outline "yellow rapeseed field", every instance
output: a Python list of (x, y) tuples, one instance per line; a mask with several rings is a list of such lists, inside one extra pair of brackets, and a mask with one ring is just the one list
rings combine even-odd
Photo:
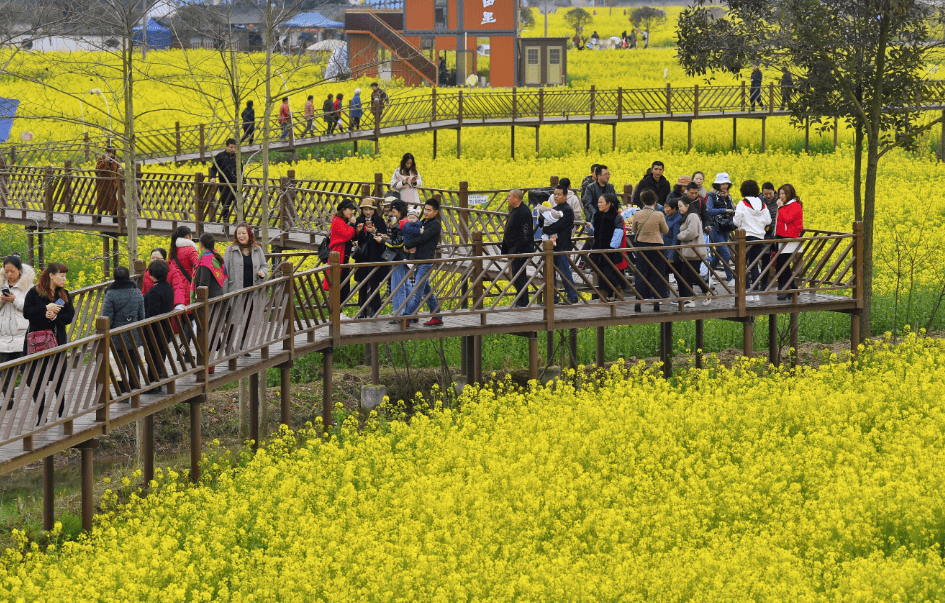
[(713, 368), (669, 382), (640, 366), (628, 370), (614, 367), (596, 380), (567, 381), (523, 391), (505, 384), (464, 392), (461, 410), (437, 408), (408, 422), (385, 422), (373, 414), (362, 434), (351, 417), (329, 441), (318, 437), (319, 428), (280, 438), (235, 471), (215, 456), (201, 487), (188, 487), (186, 476), (167, 473), (149, 496), (102, 518), (91, 537), (40, 553), (36, 546), (6, 551), (0, 573), (0, 598), (10, 601), (529, 601), (935, 601), (945, 588), (941, 554), (945, 532), (945, 343), (912, 336), (897, 347), (884, 342), (865, 350), (856, 364), (836, 361), (796, 373), (768, 373), (755, 363)]

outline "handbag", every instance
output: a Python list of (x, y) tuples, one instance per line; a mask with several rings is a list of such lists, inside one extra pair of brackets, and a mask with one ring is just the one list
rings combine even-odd
[(321, 242), (318, 248), (317, 252), (319, 260), (323, 263), (327, 262), (329, 258), (331, 250), (329, 244), (329, 237), (325, 236)]
[(58, 342), (56, 337), (56, 333), (51, 329), (42, 330), (29, 332), (26, 337), (27, 341), (27, 353), (32, 354), (48, 350), (58, 346)]
[(352, 258), (355, 263), (361, 263), (369, 261), (369, 252), (367, 243), (356, 247), (352, 254)]
[(386, 248), (382, 253), (381, 257), (385, 262), (391, 262), (395, 261), (398, 257), (398, 253), (394, 249), (390, 248)]
[(734, 222), (734, 218), (732, 214), (725, 213), (716, 216), (715, 225), (719, 232), (724, 234), (735, 231), (736, 229)]

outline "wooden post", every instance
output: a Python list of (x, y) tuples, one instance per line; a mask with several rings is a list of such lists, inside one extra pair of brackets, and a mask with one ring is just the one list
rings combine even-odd
[(695, 364), (697, 369), (703, 368), (704, 351), (704, 320), (700, 319), (695, 321)]
[(322, 403), (322, 415), (323, 429), (327, 433), (333, 423), (332, 415), (333, 407), (333, 394), (332, 371), (333, 349), (330, 345), (322, 353), (323, 372)]
[(194, 314), (197, 327), (196, 340), (197, 365), (204, 367), (195, 375), (196, 382), (200, 383), (207, 384), (209, 380), (209, 336), (208, 331), (210, 324), (210, 316), (208, 298), (209, 291), (207, 287), (202, 286), (197, 288), (196, 295), (196, 300), (199, 305)]
[(515, 127), (513, 124), (510, 128), (510, 158), (515, 160)]
[(761, 152), (764, 153), (766, 152), (766, 118), (762, 116), (761, 123)]
[(198, 483), (201, 474), (200, 467), (200, 463), (202, 447), (201, 432), (201, 404), (205, 397), (201, 395), (194, 398), (189, 401), (190, 409), (190, 444), (191, 462), (190, 475), (192, 483)]
[(202, 234), (202, 226), (207, 217), (206, 214), (206, 206), (204, 176), (202, 172), (195, 173), (194, 186), (195, 225), (194, 237), (197, 238)]
[(291, 364), (287, 362), (288, 366), (284, 365), (280, 365), (280, 422), (286, 426), (290, 426), (291, 414)]
[(67, 159), (64, 163), (64, 171), (62, 179), (60, 202), (60, 211), (68, 213), (72, 213), (72, 161)]
[(176, 155), (182, 154), (182, 148), (180, 126), (180, 122), (176, 120), (175, 125), (175, 143)]
[(468, 181), (462, 180), (459, 184), (459, 190), (457, 196), (459, 215), (458, 225), (459, 229), (459, 243), (466, 244), (470, 241), (470, 236), (468, 224), (469, 220), (468, 203)]
[(798, 357), (799, 337), (798, 339), (799, 327), (799, 313), (792, 313), (790, 316), (790, 323), (789, 327), (790, 331), (791, 361), (791, 369), (796, 368), (799, 361)]
[(577, 369), (577, 329), (573, 328), (568, 330), (568, 342), (569, 364), (571, 369)]
[(856, 302), (858, 312), (862, 310), (865, 305), (863, 297), (864, 259), (863, 222), (853, 222), (854, 245), (853, 249), (854, 279), (852, 294)]
[(768, 314), (768, 360), (769, 364), (776, 366), (780, 365), (778, 345), (778, 335), (777, 314)]
[(808, 116), (805, 120), (805, 153), (809, 154), (809, 150), (810, 128), (810, 121)]
[[(591, 85), (590, 92), (590, 111), (589, 116), (590, 120), (594, 120), (596, 105), (596, 89), (595, 85)], [(589, 130), (589, 123), (588, 128)]]
[(622, 120), (623, 111), (622, 94), (622, 87), (618, 87), (617, 92), (617, 119), (618, 121)]
[(554, 246), (550, 240), (542, 242), (544, 281), (545, 281), (544, 300), (544, 320), (548, 331), (554, 331), (554, 305), (556, 297), (555, 282), (555, 274), (553, 248)]
[(81, 450), (81, 504), (82, 526), (83, 531), (90, 532), (93, 526), (94, 503), (93, 498), (94, 479), (93, 470), (93, 450), (98, 447), (98, 439), (92, 439), (84, 442), (77, 447)]
[(384, 185), (384, 175), (379, 172), (375, 172), (374, 177), (374, 191), (373, 196), (378, 197), (383, 197), (384, 195), (383, 189)]
[(103, 423), (107, 431), (109, 422), (110, 386), (109, 338), (110, 322), (109, 317), (99, 317), (95, 319), (96, 335), (101, 336), (101, 347), (94, 360), (98, 363), (96, 375), (96, 387), (99, 392), (98, 406), (95, 419), (97, 423)]
[(546, 331), (546, 365), (551, 365), (554, 363), (555, 349), (554, 341), (555, 337), (555, 331)]
[(693, 146), (692, 141), (692, 127), (693, 121), (689, 119), (687, 123), (688, 125), (687, 131), (688, 135), (688, 142), (687, 151), (691, 151)]
[(54, 494), (55, 490), (54, 471), (54, 455), (49, 455), (43, 459), (43, 531), (51, 531), (54, 527), (54, 506), (55, 498)]
[(633, 184), (625, 184), (622, 191), (622, 197), (621, 202), (624, 207), (629, 207), (631, 203), (632, 198)]
[(341, 299), (341, 261), (339, 252), (334, 251), (330, 253), (329, 286), (329, 307), (331, 323), (330, 332), (333, 344), (339, 342), (341, 337), (341, 317), (342, 311), (341, 304), (345, 301)]
[(742, 317), (747, 316), (746, 292), (747, 276), (747, 258), (746, 235), (744, 229), (739, 229), (734, 232), (735, 246), (735, 255), (734, 259), (735, 269), (735, 288), (737, 316)]
[(431, 127), (433, 121), (436, 121), (437, 117), (437, 88), (434, 86), (431, 91)]
[(482, 335), (477, 335), (473, 337), (473, 381), (476, 383), (482, 383)]
[(615, 151), (616, 147), (617, 137), (617, 124), (615, 121), (612, 125), (612, 151)]
[(590, 123), (589, 121), (586, 125), (586, 152), (589, 152), (590, 145), (591, 131)]
[(673, 348), (672, 335), (672, 322), (660, 322), (661, 342), (661, 356), (663, 377), (667, 379), (672, 378), (672, 352)]
[(539, 91), (538, 116), (538, 123), (542, 124), (544, 120), (544, 88), (540, 88)]
[(110, 248), (109, 238), (104, 234), (102, 235), (103, 251), (103, 276), (105, 280), (109, 280), (110, 270)]
[(733, 118), (733, 133), (732, 146), (732, 150), (736, 150), (737, 146), (737, 118)]
[(596, 360), (597, 368), (601, 369), (605, 368), (605, 327), (596, 327)]
[(850, 314), (851, 324), (851, 338), (850, 343), (851, 353), (854, 358), (858, 355), (858, 347), (860, 343), (860, 315), (854, 312)]
[(518, 115), (517, 92), (517, 87), (513, 87), (512, 94), (512, 117), (513, 123), (517, 119)]
[(458, 100), (457, 123), (457, 146), (456, 144), (457, 152), (457, 158), (461, 158), (461, 131), (463, 120), (463, 91), (459, 90)]
[(774, 88), (773, 83), (769, 83), (769, 104), (768, 102), (769, 110), (769, 114), (774, 114)]
[(200, 161), (205, 163), (206, 159), (205, 131), (205, 124), (200, 123), (199, 128), (199, 147)]
[(750, 359), (753, 355), (754, 327), (754, 319), (750, 317), (743, 322), (743, 356)]
[(746, 112), (746, 86), (745, 81), (741, 81), (740, 102), (740, 108), (741, 112)]
[(693, 105), (693, 113), (694, 117), (699, 117), (699, 88), (698, 84), (694, 84)]
[(666, 98), (665, 96), (666, 104), (666, 115), (673, 115), (671, 100), (672, 95), (671, 94), (671, 84), (667, 82), (666, 87)]
[(538, 337), (537, 332), (533, 332), (528, 335), (529, 367), (529, 380), (538, 379), (539, 375), (538, 370), (539, 366), (538, 353)]
[(535, 126), (535, 146), (536, 158), (540, 157), (540, 145), (539, 140), (540, 126)]
[(660, 149), (663, 149), (664, 143), (664, 121), (660, 119), (659, 125), (660, 123), (659, 134), (659, 143)]
[[(34, 251), (35, 247), (34, 242), (34, 229), (27, 226), (27, 251), (28, 261), (30, 265), (35, 266)], [(106, 240), (106, 247), (107, 245), (107, 238)], [(107, 249), (106, 254), (107, 256)]]
[(259, 438), (259, 412), (260, 408), (259, 389), (259, 373), (252, 373), (249, 378), (249, 438), (253, 441), (252, 448), (254, 451), (258, 450)]
[(438, 144), (437, 137), (438, 131), (434, 129), (432, 133), (433, 135), (433, 147), (432, 158), (435, 160), (437, 157)]
[(52, 214), (55, 209), (55, 180), (52, 166), (46, 166), (44, 169), (44, 211), (46, 215), (45, 224), (48, 228), (52, 226)]
[(154, 415), (149, 413), (143, 420), (142, 446), (143, 468), (143, 480), (146, 489), (154, 477)]

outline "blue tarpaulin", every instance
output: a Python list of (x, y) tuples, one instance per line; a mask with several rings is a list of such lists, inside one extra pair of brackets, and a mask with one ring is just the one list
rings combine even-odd
[(16, 111), (20, 102), (18, 99), (14, 99), (0, 98), (0, 142), (5, 142), (8, 140), (13, 124)]
[[(154, 20), (149, 20), (147, 30), (147, 44), (149, 48), (156, 49), (170, 49), (172, 42), (172, 34), (171, 30), (162, 26)], [(142, 44), (142, 37), (141, 26), (133, 27), (133, 32), (132, 41), (134, 45), (138, 45)]]
[(297, 28), (343, 28), (345, 24), (330, 20), (319, 13), (315, 12), (304, 12), (296, 15), (291, 19), (284, 23), (284, 27)]

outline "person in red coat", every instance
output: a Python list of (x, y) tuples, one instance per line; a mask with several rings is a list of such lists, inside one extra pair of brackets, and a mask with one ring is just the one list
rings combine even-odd
[[(169, 272), (168, 281), (173, 288), (175, 309), (181, 309), (190, 303), (191, 289), (198, 259), (197, 247), (192, 238), (192, 233), (188, 227), (182, 225), (177, 228), (171, 237), (170, 251), (168, 257)], [(180, 330), (176, 319), (173, 323), (173, 329), (176, 334)]]
[[(161, 260), (167, 263), (167, 251), (163, 248), (155, 248), (151, 253), (149, 259), (149, 265), (156, 260)], [(149, 271), (147, 269), (144, 274), (142, 288), (142, 294), (146, 295), (155, 284), (155, 282)]]
[(96, 223), (101, 222), (101, 215), (112, 216), (117, 215), (119, 201), (120, 203), (123, 172), (116, 158), (116, 152), (114, 148), (109, 147), (103, 156), (98, 159), (95, 169), (96, 173), (95, 193), (96, 197), (96, 213), (101, 214), (94, 219)]
[[(776, 227), (776, 239), (782, 239), (799, 238), (803, 230), (803, 207), (801, 201), (792, 185), (786, 184), (780, 187), (778, 192), (779, 198), (777, 202), (778, 208)], [(784, 267), (801, 251), (802, 244), (798, 242), (780, 243), (776, 260), (776, 269), (778, 276), (779, 290), (784, 291), (793, 288), (792, 279), (793, 273), (791, 269)], [(776, 297), (780, 300), (786, 300), (790, 298), (790, 293), (781, 293)]]
[[(354, 237), (363, 229), (363, 224), (358, 224), (355, 215), (357, 207), (352, 200), (345, 200), (339, 204), (331, 223), (329, 238), (329, 245), (330, 251), (339, 253), (341, 266), (346, 265), (351, 255)], [(341, 292), (342, 305), (346, 301), (350, 293), (350, 269), (342, 268), (341, 273), (341, 282), (344, 283)], [(328, 281), (324, 280), (323, 289), (328, 290)]]

